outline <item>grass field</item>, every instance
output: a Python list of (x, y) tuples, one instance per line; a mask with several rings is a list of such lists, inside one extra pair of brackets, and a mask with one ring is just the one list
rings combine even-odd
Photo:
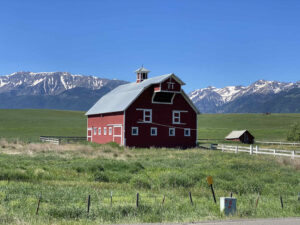
[[(40, 110), (0, 110), (0, 171), (0, 224), (92, 224), (115, 223), (160, 222), (187, 222), (227, 218), (219, 212), (219, 204), (214, 203), (205, 178), (209, 175), (213, 176), (217, 199), (222, 196), (227, 196), (232, 192), (237, 199), (238, 211), (234, 218), (279, 217), (300, 216), (300, 202), (297, 197), (300, 190), (300, 161), (287, 158), (276, 158), (272, 156), (251, 156), (247, 154), (234, 154), (198, 149), (179, 150), (175, 149), (131, 149), (120, 147), (114, 144), (101, 145), (93, 144), (74, 144), (58, 146), (38, 143), (38, 136), (46, 135), (85, 136), (86, 121), (83, 112)], [(268, 116), (256, 114), (245, 115), (237, 114), (234, 115), (199, 115), (199, 138), (222, 139), (231, 129), (248, 129), (260, 139), (275, 140), (283, 140), (290, 125), (295, 121), (300, 121), (300, 114), (275, 114)], [(88, 215), (86, 199), (91, 194), (91, 209)], [(137, 191), (140, 195), (140, 205), (137, 209), (135, 204)], [(35, 215), (39, 196), (41, 196), (39, 214)], [(279, 195), (283, 196), (284, 208), (281, 209)], [(192, 193), (194, 205), (190, 203), (188, 192)], [(257, 209), (255, 206), (258, 193), (261, 193)], [(113, 201), (111, 206), (110, 197), (113, 192)], [(163, 195), (166, 201), (162, 204)]]

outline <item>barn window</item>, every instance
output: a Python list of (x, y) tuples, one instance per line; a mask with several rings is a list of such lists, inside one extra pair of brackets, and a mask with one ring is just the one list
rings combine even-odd
[(101, 127), (99, 127), (98, 130), (98, 135), (101, 135)]
[(104, 127), (103, 131), (104, 135), (107, 135), (107, 127)]
[(175, 128), (169, 128), (169, 136), (175, 136)]
[(157, 128), (155, 127), (151, 127), (151, 128), (150, 132), (151, 136), (157, 136)]
[(185, 130), (184, 128), (184, 136), (190, 136), (190, 128), (186, 128)]
[(137, 110), (139, 111), (143, 111), (143, 121), (140, 122), (147, 123), (151, 123), (152, 121), (152, 109), (142, 109), (138, 108)]
[(97, 129), (98, 128), (94, 127), (94, 135), (97, 135)]
[(180, 124), (180, 111), (173, 111), (172, 113), (173, 115), (172, 116), (173, 120), (173, 124)]
[(173, 99), (175, 94), (170, 92), (155, 92), (152, 99), (152, 103), (164, 103), (171, 104), (173, 103)]
[(109, 135), (112, 135), (112, 127), (109, 127)]
[(132, 132), (130, 133), (134, 136), (137, 136), (138, 134), (138, 127), (132, 127)]

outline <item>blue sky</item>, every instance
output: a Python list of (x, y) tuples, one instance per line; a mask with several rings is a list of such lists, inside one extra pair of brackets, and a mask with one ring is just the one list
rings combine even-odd
[(0, 74), (4, 75), (17, 71), (66, 71), (77, 74), (93, 75), (103, 77), (134, 81), (135, 77), (133, 71), (142, 65), (151, 70), (150, 76), (154, 76), (173, 72), (186, 82), (185, 90), (188, 91), (209, 86), (223, 87), (229, 85), (248, 85), (252, 82), (261, 79), (285, 81), (300, 81), (300, 1), (296, 0), (154, 0), (50, 0), (46, 1), (20, 0), (1, 0), (0, 5)]

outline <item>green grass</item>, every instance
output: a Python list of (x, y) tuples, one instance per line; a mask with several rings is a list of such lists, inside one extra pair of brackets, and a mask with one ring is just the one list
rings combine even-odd
[[(297, 198), (300, 191), (300, 161), (270, 156), (225, 153), (198, 149), (181, 150), (173, 149), (130, 149), (119, 147), (113, 144), (104, 145), (90, 144), (53, 146), (48, 144), (30, 143), (37, 142), (40, 135), (84, 136), (86, 132), (86, 119), (83, 112), (44, 110), (0, 110), (0, 137), (5, 138), (0, 141), (0, 224), (92, 224), (115, 223), (160, 222), (187, 222), (228, 218), (219, 212), (219, 205), (214, 203), (205, 178), (209, 175), (213, 176), (217, 199), (222, 196), (228, 196), (231, 191), (237, 199), (238, 211), (234, 218), (278, 217), (300, 216), (300, 203)], [(258, 114), (218, 114), (214, 115), (199, 115), (199, 138), (222, 139), (229, 131), (236, 129), (249, 129), (257, 139), (274, 140), (284, 140), (290, 124), (300, 120), (300, 114), (273, 114), (269, 116)], [(86, 214), (86, 199), (89, 194), (92, 200), (90, 215)], [(140, 192), (140, 208), (135, 207), (136, 192)], [(35, 215), (39, 195), (41, 199), (39, 215)], [(257, 208), (254, 207), (258, 193), (262, 194)], [(283, 195), (284, 209), (281, 209), (279, 195)], [(194, 204), (190, 204), (188, 194), (191, 190)], [(110, 206), (110, 195), (113, 191), (113, 204)], [(163, 194), (167, 197), (162, 205)], [(19, 138), (19, 142), (10, 141)]]
[(198, 137), (201, 139), (223, 139), (227, 134), (233, 130), (242, 130), (246, 129), (250, 131), (250, 133), (254, 135), (256, 140), (282, 141), (286, 141), (288, 131), (291, 125), (296, 122), (300, 122), (300, 114), (273, 114), (269, 115), (257, 114), (204, 114), (198, 116)]
[(29, 109), (23, 110), (15, 110), (7, 109), (9, 110), (0, 109), (0, 137), (3, 137), (7, 139), (15, 139), (17, 138), (23, 141), (38, 141), (40, 136), (86, 136), (86, 118), (84, 112), (76, 111), (43, 110), (33, 110)]

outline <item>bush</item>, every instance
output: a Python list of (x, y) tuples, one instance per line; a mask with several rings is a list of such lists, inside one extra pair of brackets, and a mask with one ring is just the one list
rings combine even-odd
[(300, 141), (300, 123), (294, 123), (291, 127), (289, 131), (288, 130), (287, 139), (289, 141)]
[(104, 182), (109, 182), (109, 178), (104, 172), (100, 171), (98, 173), (97, 171), (94, 175), (94, 179), (95, 181)]
[(140, 188), (151, 189), (151, 184), (149, 180), (149, 177), (143, 176), (136, 176), (132, 178), (131, 181), (132, 186), (134, 186), (136, 188)]

